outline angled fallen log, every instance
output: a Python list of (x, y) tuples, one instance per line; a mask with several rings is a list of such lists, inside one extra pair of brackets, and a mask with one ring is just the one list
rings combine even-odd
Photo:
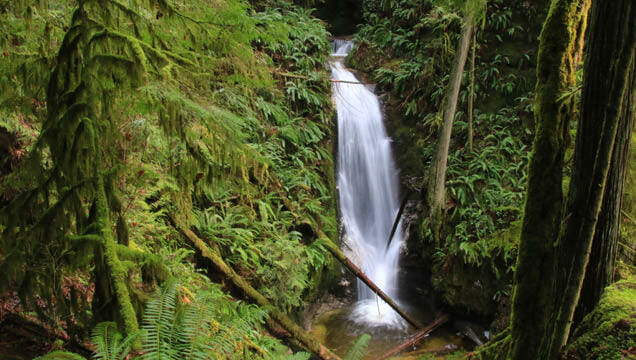
[[(314, 79), (310, 77), (291, 73), (285, 72), (275, 72), (283, 77), (296, 78), (314, 81), (319, 81), (319, 79)], [(337, 83), (347, 83), (352, 84), (367, 85), (363, 83), (356, 81), (339, 80), (335, 79), (329, 79), (330, 82)]]
[(445, 323), (448, 319), (448, 315), (442, 315), (430, 324), (416, 333), (401, 344), (377, 358), (374, 360), (384, 360), (396, 355), (405, 350), (415, 345), (430, 334), (434, 330), (438, 327)]
[(418, 357), (423, 355), (427, 355), (440, 356), (452, 353), (457, 351), (458, 347), (454, 344), (450, 344), (445, 346), (429, 349), (422, 349), (404, 353), (401, 354), (400, 357)]
[(361, 82), (354, 81), (340, 80), (334, 79), (330, 79), (330, 82), (335, 83), (341, 83), (352, 84), (367, 85)]
[(389, 248), (396, 231), (403, 212), (408, 201), (411, 192), (407, 192), (404, 196), (404, 197), (397, 214), (393, 224), (392, 229), (389, 236), (386, 248), (388, 250)]
[(357, 277), (365, 283), (370, 288), (383, 300), (397, 312), (400, 316), (417, 329), (421, 329), (421, 325), (404, 311), (385, 293), (370, 279), (352, 262), (347, 258), (337, 245), (336, 245), (320, 230), (315, 230), (320, 239), (322, 240), (328, 250), (346, 267)]
[(207, 244), (189, 229), (184, 229), (177, 225), (178, 230), (200, 251), (202, 255), (208, 259), (237, 287), (260, 306), (265, 307), (269, 309), (269, 315), (275, 320), (297, 340), (305, 347), (315, 355), (324, 360), (340, 360), (340, 358), (323, 345), (315, 338), (291, 320), (282, 312), (274, 306), (245, 280), (235, 272), (232, 268), (228, 266), (218, 254), (209, 248)]

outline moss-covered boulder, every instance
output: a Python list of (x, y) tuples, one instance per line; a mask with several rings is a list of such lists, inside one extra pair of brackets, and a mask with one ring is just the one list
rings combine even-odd
[(565, 353), (565, 359), (571, 360), (586, 359), (596, 359), (600, 360), (611, 359), (636, 359), (636, 276), (633, 275), (606, 288), (599, 304), (592, 313), (588, 314), (576, 329), (571, 343)]
[[(436, 293), (440, 295), (444, 304), (452, 308), (456, 312), (478, 317), (484, 320), (491, 321), (491, 330), (498, 332), (504, 329), (508, 325), (510, 308), (510, 297), (512, 290), (512, 275), (518, 247), (520, 222), (513, 222), (509, 228), (473, 242), (453, 243), (449, 241), (450, 247), (444, 252), (439, 250), (432, 255), (433, 263), (431, 281)], [(422, 251), (432, 251), (430, 246)]]

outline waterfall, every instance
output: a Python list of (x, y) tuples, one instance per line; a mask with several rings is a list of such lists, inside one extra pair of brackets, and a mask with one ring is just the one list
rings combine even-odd
[(335, 39), (332, 43), (332, 56), (346, 56), (352, 48), (353, 46), (353, 42), (351, 41), (339, 39)]
[[(340, 208), (345, 232), (344, 241), (347, 246), (346, 253), (363, 271), (374, 282), (388, 295), (397, 302), (397, 276), (399, 251), (402, 241), (402, 233), (399, 226), (394, 236), (390, 249), (386, 249), (388, 238), (399, 207), (398, 192), (398, 177), (391, 150), (391, 141), (385, 131), (380, 104), (377, 98), (366, 86), (354, 83), (360, 81), (344, 67), (342, 57), (346, 55), (353, 45), (352, 41), (336, 40), (333, 45), (333, 53), (334, 59), (331, 64), (332, 78), (343, 82), (333, 82), (333, 88), (338, 120), (338, 155), (337, 184), (339, 191)], [(377, 297), (362, 281), (358, 280), (358, 301), (351, 315), (351, 320), (373, 327), (380, 326), (402, 329), (406, 329), (407, 325), (401, 317), (383, 301)]]

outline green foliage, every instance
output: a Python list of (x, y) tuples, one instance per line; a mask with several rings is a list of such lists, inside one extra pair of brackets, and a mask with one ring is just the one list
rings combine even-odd
[(347, 352), (343, 359), (344, 360), (361, 360), (365, 354), (366, 349), (370, 340), (371, 340), (371, 336), (367, 334), (363, 334), (356, 340)]
[[(187, 284), (178, 282), (175, 278), (170, 278), (161, 285), (147, 303), (144, 313), (143, 330), (124, 339), (115, 322), (104, 322), (97, 325), (93, 330), (91, 341), (95, 347), (94, 359), (208, 359), (212, 358), (249, 359), (308, 360), (309, 354), (302, 352), (290, 355), (287, 348), (274, 339), (261, 333), (260, 327), (266, 316), (266, 312), (253, 305), (249, 305), (225, 295), (218, 286), (209, 283), (207, 279), (193, 272), (193, 267), (183, 264), (186, 268), (185, 277)], [(41, 359), (83, 359), (80, 355), (64, 352), (52, 352)], [(139, 355), (129, 352), (132, 343), (137, 336), (142, 336), (142, 347)]]
[[(171, 272), (189, 273), (173, 261), (167, 251), (183, 245), (166, 219), (169, 214), (185, 227), (193, 222), (215, 242), (230, 262), (240, 263), (248, 278), (285, 310), (299, 306), (310, 287), (317, 285), (328, 261), (319, 244), (312, 244), (316, 235), (299, 226), (305, 219), (333, 237), (337, 233), (333, 200), (329, 82), (324, 66), (330, 47), (323, 24), (305, 11), (284, 0), (252, 8), (244, 1), (154, 1), (82, 0), (77, 2), (51, 1), (47, 9), (32, 6), (32, 23), (23, 15), (30, 3), (1, 6), (9, 21), (0, 23), (0, 44), (9, 51), (9, 62), (0, 62), (2, 128), (20, 143), (15, 156), (6, 160), (12, 172), (0, 174), (0, 268), (0, 293), (10, 288), (19, 289), (25, 306), (38, 312), (41, 318), (57, 324), (62, 317), (79, 329), (94, 321), (117, 320), (128, 335), (136, 333), (136, 320), (153, 285)], [(63, 291), (63, 282), (76, 273), (95, 283), (92, 320), (85, 297)], [(48, 304), (44, 307), (34, 304), (35, 295)]]
[(273, 339), (263, 335), (258, 330), (267, 313), (255, 306), (233, 301), (214, 286), (198, 290), (194, 295), (185, 287), (172, 278), (165, 282), (148, 303), (144, 315), (143, 354), (140, 359), (205, 359), (221, 357), (231, 359), (306, 359), (308, 354), (302, 353), (288, 357), (281, 354), (284, 348)]
[(92, 332), (91, 341), (95, 346), (95, 354), (93, 358), (97, 360), (125, 360), (130, 351), (135, 338), (142, 334), (140, 332), (128, 335), (125, 339), (119, 331), (115, 322), (102, 322), (95, 326)]
[[(509, 294), (508, 282), (517, 256), (518, 230), (526, 185), (529, 148), (533, 131), (533, 107), (537, 40), (545, 9), (539, 3), (491, 0), (476, 19), (475, 64), (473, 127), (473, 151), (467, 150), (468, 126), (467, 110), (470, 93), (470, 65), (465, 69), (449, 152), (446, 188), (445, 213), (441, 247), (435, 248), (428, 218), (424, 217), (419, 225), (418, 240), (413, 241), (421, 246), (424, 257), (433, 257), (434, 271), (440, 272), (433, 282), (448, 304), (453, 304), (465, 311), (491, 315), (497, 310), (492, 298), (503, 299)], [(442, 120), (441, 111), (464, 15), (477, 10), (484, 2), (411, 0), (365, 1), (363, 14), (365, 21), (355, 38), (356, 46), (347, 60), (349, 65), (368, 73), (380, 90), (388, 93), (388, 127), (395, 140), (397, 162), (401, 164), (403, 183), (420, 183), (427, 174), (435, 149), (435, 140)], [(478, 271), (480, 276), (491, 278), (477, 283), (464, 281), (459, 274), (463, 271)], [(472, 304), (461, 299), (465, 287), (478, 298)]]
[[(482, 138), (478, 146), (472, 154), (466, 154), (459, 150), (449, 156), (447, 178), (447, 191), (455, 204), (446, 211), (451, 215), (451, 219), (456, 218), (460, 226), (451, 236), (460, 242), (480, 239), (498, 230), (504, 229), (517, 218), (522, 207), (529, 153), (525, 144), (508, 126), (492, 125), (494, 123), (501, 124), (509, 121), (511, 125), (519, 121), (506, 109), (502, 109), (497, 115), (488, 117), (478, 114), (476, 121), (477, 129), (481, 125), (490, 124), (490, 134)], [(463, 122), (457, 122), (456, 127), (464, 126)], [(500, 115), (502, 120), (497, 119)]]
[[(530, 88), (534, 82), (532, 75), (518, 70), (533, 61), (534, 46), (517, 37), (517, 32), (533, 27), (522, 22), (511, 23), (512, 14), (536, 15), (536, 9), (530, 5), (516, 5), (500, 0), (488, 2), (488, 16), (477, 39), (476, 84), (474, 131), (476, 135), (474, 152), (469, 154), (462, 146), (467, 135), (466, 113), (461, 110), (468, 97), (468, 90), (464, 89), (460, 94), (460, 110), (456, 116), (448, 165), (447, 186), (450, 206), (446, 209), (450, 230), (446, 234), (452, 253), (459, 250), (458, 245), (464, 242), (474, 242), (506, 227), (517, 218), (522, 204), (531, 131), (524, 128), (524, 122), (532, 113)], [(422, 164), (430, 162), (434, 143), (426, 140), (434, 137), (441, 120), (439, 111), (442, 107), (455, 44), (458, 40), (461, 18), (451, 11), (453, 6), (441, 7), (439, 1), (411, 1), (369, 2), (365, 9), (366, 22), (356, 36), (357, 46), (349, 60), (352, 65), (362, 65), (363, 70), (371, 71), (379, 86), (395, 95), (399, 100), (392, 102), (404, 115), (398, 126), (398, 146), (407, 148), (406, 162), (416, 169), (409, 176), (423, 176), (425, 167), (415, 164), (413, 157), (419, 157)], [(498, 51), (488, 47), (498, 37), (505, 37), (511, 43), (529, 50), (522, 54), (507, 48)], [(375, 54), (374, 62), (367, 64), (363, 59), (370, 57), (369, 53)], [(474, 2), (460, 2), (455, 3), (457, 9)], [(404, 33), (409, 40), (399, 40)]]
[[(630, 157), (625, 181), (625, 187), (622, 206), (622, 214), (623, 220), (621, 224), (619, 249), (618, 253), (620, 258), (624, 259), (625, 263), (630, 264), (636, 264), (636, 247), (636, 136), (632, 133)], [(633, 268), (631, 272), (636, 272)]]
[(39, 357), (37, 357), (33, 360), (85, 360), (85, 358), (80, 355), (74, 353), (63, 351), (54, 351), (50, 353)]

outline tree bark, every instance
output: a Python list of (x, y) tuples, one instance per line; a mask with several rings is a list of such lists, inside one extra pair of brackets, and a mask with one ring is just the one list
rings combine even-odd
[(582, 94), (581, 117), (579, 123), (574, 158), (574, 168), (568, 196), (568, 206), (562, 222), (561, 235), (556, 245), (560, 270), (557, 274), (556, 289), (555, 319), (551, 322), (553, 328), (550, 354), (555, 358), (567, 341), (575, 307), (578, 301), (600, 209), (615, 142), (619, 121), (627, 92), (628, 78), (633, 64), (636, 47), (636, 3), (632, 0), (614, 0), (606, 2), (594, 1), (592, 6), (590, 30), (586, 44), (584, 75)]
[(475, 89), (475, 68), (476, 46), (476, 35), (477, 31), (473, 31), (472, 42), (472, 47), (470, 67), (470, 89), (468, 103), (468, 148), (469, 152), (473, 152), (473, 113)]
[(614, 269), (620, 231), (620, 224), (623, 196), (630, 152), (632, 134), (636, 115), (636, 111), (632, 104), (636, 104), (636, 62), (632, 62), (626, 96), (624, 97), (620, 116), (619, 125), (603, 199), (590, 254), (589, 262), (586, 269), (580, 298), (575, 312), (574, 323), (578, 324), (587, 314), (591, 312), (598, 303), (605, 287), (611, 284), (614, 280)]
[(270, 316), (275, 320), (296, 339), (304, 346), (315, 355), (321, 359), (326, 360), (340, 360), (340, 358), (323, 345), (316, 339), (287, 317), (283, 312), (279, 310), (257, 291), (244, 279), (240, 276), (230, 267), (226, 264), (220, 256), (209, 248), (206, 243), (190, 230), (182, 228), (178, 226), (178, 230), (200, 251), (202, 255), (211, 261), (230, 281), (260, 306), (267, 308)]
[(563, 93), (567, 93), (575, 83), (576, 62), (575, 57), (581, 22), (584, 18), (587, 0), (553, 0), (540, 37), (535, 95), (535, 118), (536, 128), (532, 154), (529, 165), (528, 183), (519, 251), (514, 279), (509, 358), (517, 360), (525, 359), (530, 360), (549, 359), (549, 335), (546, 336), (553, 309), (554, 290), (551, 285), (556, 275), (556, 259), (553, 247), (558, 235), (563, 198), (562, 187), (564, 156), (568, 142), (569, 122), (573, 114), (572, 99), (559, 100)]
[(444, 120), (441, 129), (434, 162), (431, 167), (428, 184), (428, 190), (427, 201), (432, 229), (437, 242), (439, 243), (439, 232), (442, 220), (441, 214), (445, 196), (445, 180), (448, 154), (452, 130), (464, 68), (467, 58), (473, 27), (473, 20), (471, 15), (466, 15), (463, 21), (462, 36), (457, 51), (446, 96), (446, 100), (443, 113)]

